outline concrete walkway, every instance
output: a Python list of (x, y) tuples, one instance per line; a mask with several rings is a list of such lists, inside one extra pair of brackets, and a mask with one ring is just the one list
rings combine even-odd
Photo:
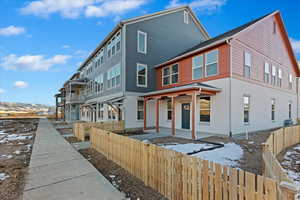
[(79, 153), (57, 132), (47, 119), (41, 119), (37, 131), (30, 162), (29, 173), (26, 178), (25, 188), (24, 189), (23, 200), (104, 200), (120, 200), (125, 199), (124, 195), (111, 185), (109, 181), (103, 176)]

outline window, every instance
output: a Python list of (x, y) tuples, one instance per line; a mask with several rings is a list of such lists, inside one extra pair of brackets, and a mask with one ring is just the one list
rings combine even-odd
[(96, 78), (95, 83), (96, 81), (96, 92), (98, 93), (103, 92), (104, 88), (104, 85), (103, 74), (101, 74)]
[(113, 120), (111, 119), (116, 119), (116, 116), (114, 108), (110, 105), (108, 107), (108, 119)]
[(115, 41), (115, 37), (113, 37), (112, 39), (111, 46), (112, 44), (111, 50), (112, 48), (112, 56), (114, 56), (116, 52)]
[(107, 82), (108, 88), (115, 88), (120, 85), (120, 64), (119, 64), (115, 65), (115, 66), (108, 70), (107, 75)]
[(147, 87), (147, 65), (141, 64), (138, 63), (137, 66), (137, 86), (140, 87)]
[(250, 78), (251, 74), (251, 62), (252, 64), (251, 59), (251, 54), (250, 54), (246, 52), (244, 52), (244, 76), (248, 78)]
[(116, 55), (116, 53), (120, 50), (121, 46), (121, 37), (120, 39), (121, 35), (120, 32), (118, 33), (114, 36), (112, 38), (108, 43), (107, 48), (107, 57), (109, 58), (115, 55)]
[(249, 123), (250, 119), (250, 98), (249, 96), (245, 96), (243, 97), (243, 101), (244, 117), (244, 123)]
[(211, 118), (211, 98), (209, 97), (201, 97), (200, 100), (200, 122), (210, 122)]
[(169, 100), (167, 102), (167, 120), (172, 120), (172, 102), (173, 101)]
[(273, 33), (276, 34), (276, 30), (277, 26), (276, 28), (276, 22), (274, 20), (273, 25)]
[(271, 84), (274, 85), (276, 84), (276, 68), (273, 64), (272, 69), (272, 71)]
[(138, 36), (137, 40), (138, 44), (137, 50), (139, 53), (143, 53), (146, 54), (147, 52), (147, 34), (141, 31), (138, 31)]
[(178, 81), (178, 64), (174, 64), (170, 66), (168, 66), (163, 68), (163, 85), (167, 85), (177, 83)]
[(193, 57), (192, 62), (193, 80), (202, 78), (203, 76), (203, 55), (200, 55), (198, 56)]
[(117, 35), (116, 40), (116, 51), (118, 52), (121, 48), (121, 36), (120, 31)]
[(293, 79), (292, 74), (289, 74), (289, 89), (292, 89), (293, 85)]
[(189, 23), (189, 15), (187, 11), (184, 11), (184, 23), (187, 24)]
[(107, 57), (110, 58), (111, 56), (111, 42), (109, 42), (107, 48)]
[(104, 107), (103, 103), (99, 103), (98, 106), (98, 110), (99, 108), (98, 113), (98, 119), (103, 120), (104, 116)]
[(269, 83), (270, 72), (269, 63), (265, 62), (264, 67), (264, 81), (265, 83)]
[(275, 99), (271, 99), (271, 120), (274, 121), (275, 119)]
[(209, 76), (216, 75), (218, 72), (218, 50), (214, 50), (208, 53), (206, 53), (205, 62), (206, 71), (206, 75)]
[(290, 101), (288, 104), (288, 116), (290, 120), (292, 117), (292, 104)]
[(279, 68), (278, 71), (278, 77), (277, 84), (280, 88), (282, 85), (282, 69)]
[(144, 101), (142, 100), (138, 100), (137, 103), (137, 120), (143, 120), (144, 118)]

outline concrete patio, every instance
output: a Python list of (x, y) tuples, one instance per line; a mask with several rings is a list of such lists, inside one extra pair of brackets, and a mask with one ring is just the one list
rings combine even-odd
[[(130, 136), (132, 138), (139, 140), (144, 140), (162, 137), (165, 137), (172, 136), (172, 128), (160, 127), (158, 134), (155, 129), (144, 130), (144, 132), (145, 134)], [(190, 130), (176, 129), (175, 133), (176, 132), (174, 137), (176, 137), (188, 139), (192, 139), (191, 132)], [(197, 138), (195, 139), (201, 139), (213, 136), (223, 136), (225, 135), (216, 134), (201, 132), (197, 131), (196, 134)]]

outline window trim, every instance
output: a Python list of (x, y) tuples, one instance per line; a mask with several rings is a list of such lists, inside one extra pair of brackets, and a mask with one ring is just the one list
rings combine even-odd
[(185, 24), (189, 24), (189, 13), (186, 11), (184, 11), (184, 22)]
[[(204, 124), (209, 124), (211, 123), (212, 115), (212, 98), (211, 96), (202, 96), (204, 97), (200, 97), (199, 102), (199, 123)], [(201, 112), (202, 110), (206, 111), (209, 109), (202, 109), (201, 106), (201, 98), (206, 98), (208, 97), (210, 99), (209, 102), (210, 106), (209, 107), (210, 120), (209, 122), (203, 121), (201, 121)]]
[[(250, 120), (251, 122), (250, 117), (251, 99), (250, 100), (251, 96), (246, 94), (244, 95), (243, 96), (243, 123), (246, 125), (250, 124)], [(249, 101), (248, 104), (249, 104), (248, 109), (248, 122), (245, 122), (245, 105), (244, 98), (247, 97)]]
[[(140, 53), (147, 54), (147, 33), (146, 33), (142, 31), (138, 30), (137, 33), (137, 52)], [(145, 48), (145, 51), (140, 51), (140, 44), (139, 46), (140, 42), (140, 38), (139, 35), (141, 34), (145, 36), (145, 40), (144, 44)]]
[[(206, 74), (202, 73), (202, 76), (199, 78), (194, 78), (194, 70), (197, 69), (201, 69), (201, 67), (203, 71), (201, 72), (204, 72), (205, 67), (204, 60), (204, 56), (206, 55), (202, 54), (198, 54), (200, 55), (193, 56), (192, 59), (192, 80), (197, 80), (203, 78), (203, 76)], [(202, 56), (202, 67), (201, 65), (196, 67), (194, 67), (193, 63), (194, 63), (193, 61), (195, 57), (199, 57), (197, 56)]]
[[(205, 72), (205, 77), (209, 77), (218, 75), (219, 73), (219, 49), (213, 49), (213, 50), (206, 52), (205, 55), (204, 65), (205, 69), (204, 68)], [(216, 62), (208, 63), (207, 62), (207, 54), (211, 53), (212, 52), (214, 51), (217, 51), (217, 57)], [(213, 64), (217, 64), (217, 70), (216, 74), (208, 75), (207, 73), (208, 69), (207, 71), (207, 65), (211, 65)]]
[[(147, 85), (148, 79), (147, 81), (148, 73), (148, 68), (146, 64), (138, 63), (137, 62), (136, 69), (136, 86), (139, 87), (147, 87), (148, 83)], [(138, 79), (140, 75), (139, 74), (138, 66), (144, 66), (145, 68), (145, 85), (139, 84), (139, 79)]]
[[(180, 72), (179, 67), (179, 63), (176, 63), (169, 65), (162, 68), (161, 74), (162, 76), (161, 75), (162, 79), (162, 86), (166, 86), (171, 85), (178, 83), (179, 77), (179, 73), (180, 75), (179, 70)], [(172, 83), (172, 77), (173, 73), (171, 73), (172, 69), (171, 71), (172, 66), (173, 66), (176, 65), (178, 66), (177, 75), (178, 75), (178, 79), (176, 83)], [(163, 72), (165, 68), (169, 68), (170, 72), (169, 77), (170, 77), (170, 81), (169, 84), (164, 84), (164, 77), (167, 77), (165, 76), (164, 76)], [(175, 72), (174, 74), (176, 74)]]

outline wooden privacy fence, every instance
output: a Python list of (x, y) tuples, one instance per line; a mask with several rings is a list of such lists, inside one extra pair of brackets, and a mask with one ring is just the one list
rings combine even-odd
[(74, 134), (79, 140), (84, 141), (89, 135), (90, 137), (91, 129), (92, 127), (99, 128), (105, 130), (120, 132), (123, 132), (124, 130), (124, 121), (112, 121), (110, 122), (82, 122), (74, 123), (73, 128)]
[(272, 132), (267, 140), (263, 145), (263, 158), (265, 165), (265, 176), (267, 176), (277, 180), (279, 182), (285, 181), (286, 182), (293, 184), (294, 182), (287, 174), (279, 162), (276, 158), (277, 155), (285, 149), (298, 143), (300, 143), (300, 126), (298, 125), (296, 126), (282, 128)]
[[(113, 161), (143, 181), (146, 185), (151, 187), (166, 197), (171, 200), (264, 200), (272, 200), (281, 199), (277, 197), (279, 187), (275, 180), (241, 170), (227, 167), (194, 157), (160, 147), (152, 144), (148, 144), (104, 130), (92, 128), (91, 137), (90, 139), (92, 148), (103, 154), (108, 159)], [(287, 198), (287, 194), (283, 199), (291, 200), (294, 198)], [(287, 193), (293, 196), (287, 188)]]

